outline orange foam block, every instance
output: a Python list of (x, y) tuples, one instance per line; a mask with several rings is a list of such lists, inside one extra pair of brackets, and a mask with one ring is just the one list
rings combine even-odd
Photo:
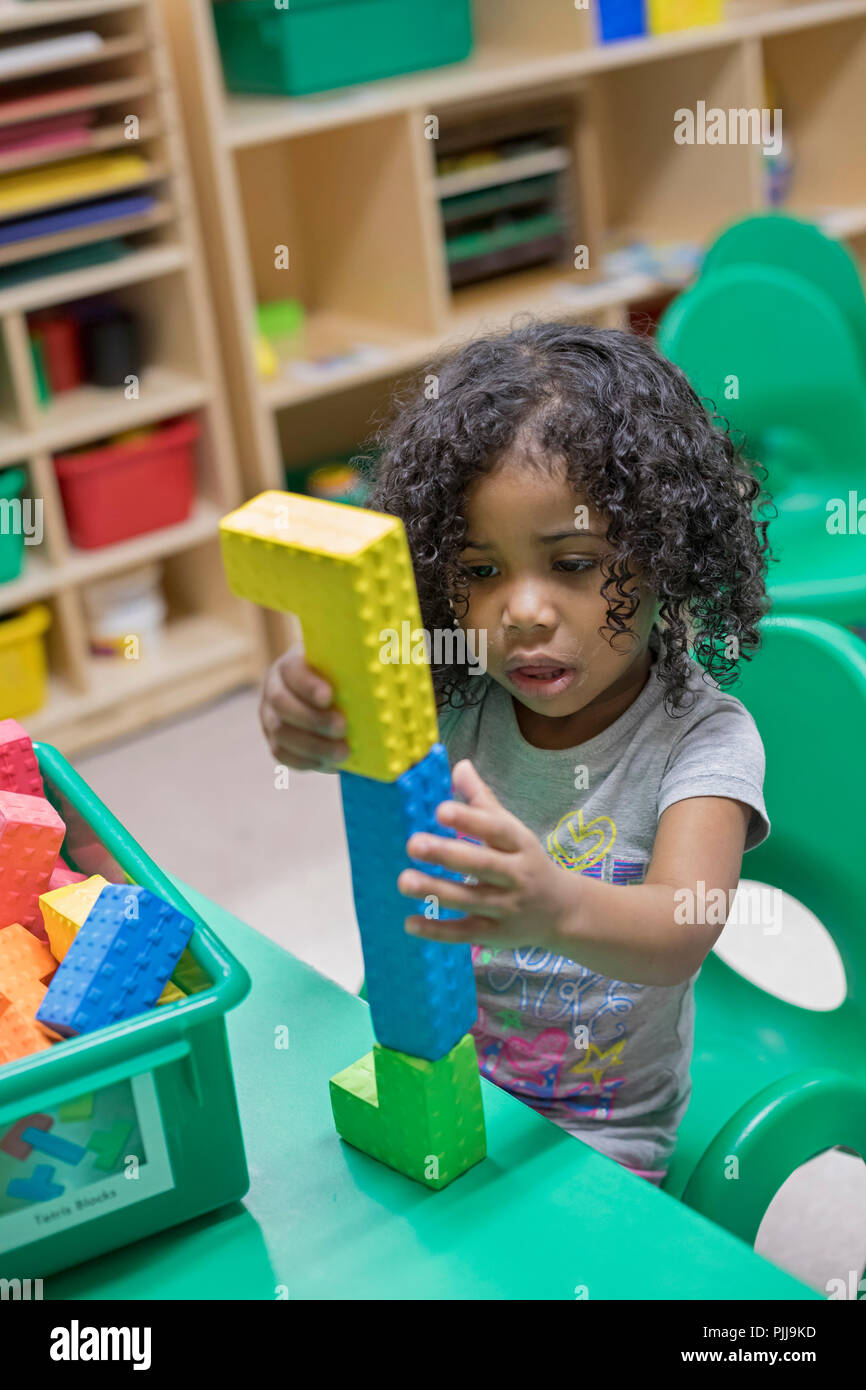
[(19, 923), (41, 935), (44, 930), (39, 913), (39, 896), (48, 889), (65, 834), (65, 823), (46, 799), (8, 791), (0, 791), (0, 931), (11, 923)]
[(0, 1065), (17, 1060), (29, 1054), (48, 1049), (51, 1045), (48, 1035), (33, 1018), (28, 1018), (0, 992)]
[(47, 990), (47, 986), (59, 963), (49, 949), (19, 924), (14, 923), (0, 931), (0, 993), (25, 1020), (35, 1020), (38, 1027), (51, 1039), (58, 1039), (62, 1036), (34, 1019)]

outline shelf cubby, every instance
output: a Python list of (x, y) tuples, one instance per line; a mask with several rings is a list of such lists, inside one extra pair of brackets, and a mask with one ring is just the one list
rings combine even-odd
[[(162, 21), (155, 0), (46, 0), (42, 3), (0, 7), (0, 48), (91, 28), (106, 40), (100, 53), (3, 82), (0, 125), (7, 137), (20, 124), (44, 117), (90, 111), (89, 147), (43, 150), (0, 156), (0, 173), (63, 171), (63, 161), (93, 152), (118, 153), (130, 148), (149, 161), (146, 175), (132, 184), (153, 190), (155, 203), (149, 211), (0, 247), (0, 465), (21, 463), (28, 469), (28, 484), (43, 503), (44, 543), (27, 549), (21, 575), (0, 586), (0, 615), (11, 615), (38, 601), (47, 604), (53, 618), (46, 640), (49, 674), (45, 706), (23, 720), (33, 736), (51, 739), (67, 753), (134, 730), (151, 721), (180, 711), (257, 677), (264, 659), (262, 624), (254, 610), (231, 597), (217, 568), (219, 519), (241, 500), (242, 492), (203, 267), (203, 255)], [(56, 454), (193, 412), (202, 426), (197, 448), (197, 493), (186, 521), (97, 549), (80, 550), (70, 541), (55, 470)], [(84, 384), (40, 402), (28, 328), (28, 315), (102, 295), (132, 312), (141, 326), (144, 360), (137, 398), (128, 398), (123, 389)], [(90, 655), (82, 594), (87, 585), (156, 559), (185, 577), (181, 603), (162, 657), (131, 678)], [(77, 250), (120, 237), (112, 258), (29, 264), (56, 251)], [(125, 119), (137, 116), (140, 139), (127, 139)], [(46, 206), (63, 206), (62, 196)]]
[[(209, 230), (206, 248), (247, 494), (284, 485), (284, 469), (359, 450), (397, 381), (424, 366), (441, 346), (504, 328), (519, 311), (621, 327), (648, 319), (694, 271), (609, 261), (609, 253), (634, 241), (681, 242), (697, 261), (702, 247), (727, 224), (764, 206), (763, 155), (755, 144), (677, 144), (673, 136), (676, 110), (762, 108), (764, 62), (778, 66), (780, 82), (793, 89), (790, 124), (802, 160), (796, 197), (814, 210), (833, 210), (823, 223), (832, 235), (850, 237), (866, 231), (860, 200), (866, 160), (838, 196), (846, 163), (841, 147), (822, 166), (820, 152), (851, 114), (851, 142), (862, 128), (864, 0), (733, 0), (722, 24), (601, 44), (592, 13), (563, 0), (474, 0), (476, 47), (467, 62), (301, 98), (230, 95), (225, 89), (210, 0), (160, 0), (177, 63), (197, 193)], [(555, 151), (518, 170), (526, 178), (552, 173), (563, 182), (563, 210), (571, 247), (587, 246), (590, 264), (579, 268), (567, 257), (451, 287), (439, 199), (492, 186), (508, 169), (440, 183), (435, 141), (425, 137), (431, 118), (438, 120), (441, 141), (471, 122), (524, 123), (546, 108), (564, 111), (564, 136)], [(294, 368), (268, 380), (258, 373), (253, 330), (258, 301), (295, 296), (306, 305), (307, 319), (297, 356), (339, 358), (318, 371)], [(270, 616), (267, 629), (275, 652), (294, 633), (290, 623)], [(277, 242), (290, 248), (291, 270), (275, 271), (273, 257)], [(345, 355), (358, 342), (369, 350), (352, 360)]]
[(782, 206), (798, 215), (820, 218), (848, 212), (860, 217), (866, 227), (866, 16), (827, 24), (816, 31), (799, 31), (769, 36), (763, 40), (763, 63), (782, 112), (783, 149), (792, 161), (791, 186)]

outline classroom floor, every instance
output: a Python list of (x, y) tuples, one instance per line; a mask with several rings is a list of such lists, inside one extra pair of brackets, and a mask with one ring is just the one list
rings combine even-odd
[[(337, 777), (310, 772), (282, 774), (278, 786), (273, 760), (257, 724), (258, 693), (249, 688), (135, 737), (74, 760), (82, 775), (156, 862), (347, 989), (357, 992), (363, 975)], [(758, 1252), (824, 1294), (829, 1279), (858, 1280), (866, 1264), (866, 1164), (857, 1157), (831, 1150), (798, 1169), (778, 1192), (765, 1217), (755, 1246)], [(837, 999), (842, 985), (836, 955), (805, 908), (792, 915), (786, 908), (785, 929), (792, 943), (780, 992), (803, 1003), (826, 1008)], [(728, 926), (723, 934), (721, 955), (757, 982), (766, 984), (780, 964), (774, 938), (748, 927)]]

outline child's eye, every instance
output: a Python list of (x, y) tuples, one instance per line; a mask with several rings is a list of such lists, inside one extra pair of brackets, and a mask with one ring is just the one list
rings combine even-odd
[(476, 579), (486, 579), (492, 576), (488, 573), (479, 573), (479, 571), (490, 571), (495, 570), (495, 566), (491, 564), (468, 566), (469, 574)]
[(580, 573), (594, 567), (595, 562), (592, 559), (572, 557), (559, 560), (555, 564), (564, 568), (564, 572), (571, 573)]

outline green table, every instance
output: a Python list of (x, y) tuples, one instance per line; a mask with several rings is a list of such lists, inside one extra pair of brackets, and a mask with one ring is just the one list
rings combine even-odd
[[(46, 1296), (59, 1299), (568, 1299), (821, 1299), (820, 1295), (755, 1254), (748, 1246), (570, 1136), (489, 1082), (483, 1081), (489, 1157), (440, 1192), (430, 1192), (338, 1140), (330, 1111), (328, 1078), (371, 1048), (372, 1034), (368, 1005), (346, 992), (178, 880), (177, 885), (249, 971), (254, 985), (244, 1003), (228, 1015), (228, 1030), (251, 1181), (245, 1200), (47, 1280)], [(289, 1030), (289, 1048), (277, 1050), (274, 1031), (284, 1024)]]

